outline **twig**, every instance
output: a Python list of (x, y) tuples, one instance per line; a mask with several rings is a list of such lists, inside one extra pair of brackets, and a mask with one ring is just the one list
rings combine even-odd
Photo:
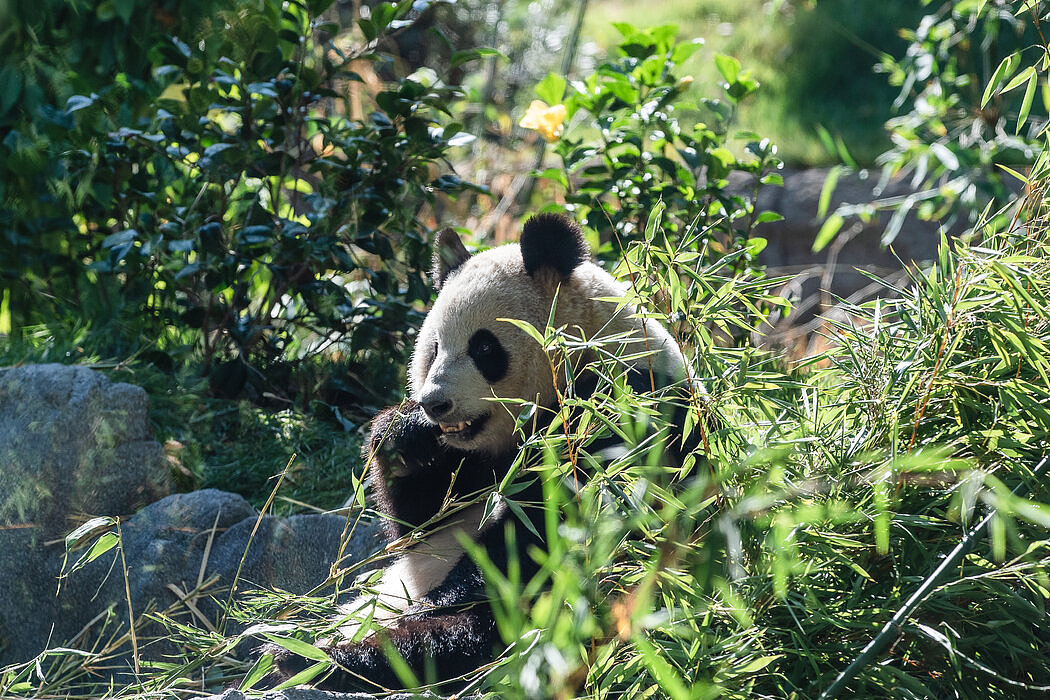
[(127, 603), (129, 622), (129, 633), (132, 646), (133, 665), (137, 677), (140, 671), (139, 656), (137, 638), (135, 627), (135, 622), (130, 591), (129, 572), (126, 562), (122, 535), (119, 518), (116, 523), (118, 543), (118, 547), (121, 559), (124, 584)]
[(946, 320), (944, 335), (938, 350), (931, 376), (923, 398), (917, 406), (909, 442), (906, 452), (910, 454), (916, 443), (918, 427), (924, 416), (935, 385), (944, 356), (955, 325), (956, 317), (956, 310), (963, 281), (962, 276), (963, 268), (961, 264), (956, 272), (955, 281), (955, 287), (951, 304)]
[(217, 525), (222, 512), (221, 509), (218, 509), (207, 539), (200, 566), (197, 579), (197, 587), (200, 588), (203, 582), (207, 564), (210, 557), (210, 552), (217, 530)]
[(219, 633), (215, 627), (200, 610), (195, 604), (194, 599), (195, 596), (193, 592), (187, 594), (174, 584), (168, 583), (167, 587), (208, 630), (213, 633)]
[[(876, 636), (819, 697), (819, 700), (829, 700), (836, 697), (863, 667), (873, 662), (878, 655), (895, 639), (905, 621), (912, 616), (938, 584), (948, 570), (958, 565), (962, 559), (972, 548), (976, 540), (998, 513), (998, 508), (993, 507), (990, 513), (968, 532), (963, 537), (960, 542), (884, 626)], [(1033, 470), (1033, 477), (1041, 476), (1048, 462), (1048, 457), (1044, 456)], [(1023, 481), (1012, 490), (1013, 494), (1018, 495), (1024, 486)]]
[[(262, 520), (272, 505), (278, 491), (291, 466), (297, 457), (297, 454), (292, 454), (278, 478), (277, 483), (260, 511), (249, 537), (231, 585), (226, 607), (227, 612), (231, 607), (239, 579), (249, 551)], [(228, 614), (224, 614), (222, 621), (221, 630), (225, 631), (225, 625)]]
[[(94, 617), (83, 626), (79, 632), (78, 632), (70, 638), (71, 645), (75, 644), (84, 637), (93, 625), (111, 613), (111, 609), (108, 607)], [(45, 649), (49, 649), (51, 646), (51, 635), (53, 632), (53, 624), (52, 629), (49, 635)]]

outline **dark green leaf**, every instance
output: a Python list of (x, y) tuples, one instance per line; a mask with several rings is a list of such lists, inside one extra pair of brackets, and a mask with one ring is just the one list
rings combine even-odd
[(0, 68), (0, 116), (2, 116), (12, 107), (17, 103), (22, 92), (23, 80), (22, 73), (9, 63)]
[(496, 49), (479, 47), (472, 49), (455, 51), (450, 58), (450, 65), (454, 68), (471, 61), (484, 58), (495, 57), (506, 59), (505, 55)]

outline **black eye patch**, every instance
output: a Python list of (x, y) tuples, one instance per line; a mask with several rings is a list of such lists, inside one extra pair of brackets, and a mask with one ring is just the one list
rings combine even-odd
[(475, 332), (471, 337), (468, 343), (468, 354), (472, 359), (482, 376), (490, 383), (494, 383), (505, 377), (509, 368), (509, 356), (495, 335), (487, 329), (482, 329)]

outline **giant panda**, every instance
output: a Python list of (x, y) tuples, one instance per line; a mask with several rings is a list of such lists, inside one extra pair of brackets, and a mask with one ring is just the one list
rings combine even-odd
[[(563, 215), (540, 214), (526, 221), (518, 244), (507, 244), (471, 256), (455, 232), (448, 228), (438, 235), (432, 276), (439, 293), (419, 332), (410, 364), (408, 401), (380, 412), (373, 421), (367, 455), (372, 499), (392, 542), (423, 529), (427, 534), (403, 551), (384, 571), (375, 589), (373, 620), (383, 628), (362, 638), (353, 622), (342, 629), (344, 640), (323, 647), (334, 663), (333, 672), (315, 685), (332, 690), (376, 690), (402, 687), (383, 647), (395, 649), (420, 680), (453, 683), (493, 659), (501, 643), (481, 572), (459, 541), (463, 534), (481, 546), (494, 565), (506, 572), (510, 555), (516, 557), (525, 581), (539, 568), (526, 553), (534, 546), (543, 548), (542, 487), (535, 479), (514, 497), (517, 502), (537, 505), (523, 510), (533, 527), (528, 527), (499, 504), (483, 522), (486, 495), (496, 490), (517, 456), (523, 438), (511, 405), (493, 399), (519, 399), (541, 407), (554, 407), (563, 378), (553, 373), (546, 352), (519, 327), (502, 319), (519, 319), (543, 330), (554, 306), (554, 327), (563, 327), (583, 338), (615, 338), (624, 355), (629, 381), (637, 390), (653, 390), (653, 376), (670, 385), (684, 377), (685, 360), (677, 343), (661, 324), (609, 299), (623, 296), (626, 288), (592, 261), (579, 224)], [(286, 679), (313, 663), (284, 650), (273, 648), (279, 673)], [(516, 553), (507, 552), (507, 528), (513, 528)], [(587, 386), (585, 359), (575, 387)]]

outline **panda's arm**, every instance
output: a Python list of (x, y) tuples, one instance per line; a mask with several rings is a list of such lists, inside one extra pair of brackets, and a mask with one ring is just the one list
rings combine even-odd
[(448, 447), (441, 439), (440, 429), (426, 418), (421, 405), (408, 400), (403, 405), (386, 409), (378, 414), (373, 421), (367, 455), (371, 493), (377, 510), (385, 517), (385, 526), (392, 541), (426, 525), (435, 526), (433, 520), (449, 499), (461, 502), (468, 501), (493, 488), (506, 472), (514, 457), (514, 452), (492, 455), (470, 453)]
[(369, 445), (366, 455), (368, 462), (370, 488), (376, 508), (385, 518), (384, 524), (391, 539), (396, 539), (429, 521), (439, 510), (448, 491), (451, 475), (450, 463), (456, 459), (441, 442), (439, 428), (427, 419), (418, 403), (407, 401), (400, 405), (382, 410), (373, 420)]
[[(338, 690), (377, 690), (376, 685), (394, 689), (402, 686), (387, 658), (388, 645), (405, 660), (419, 680), (449, 681), (492, 661), (499, 638), (481, 572), (468, 555), (462, 555), (440, 585), (425, 594), (389, 628), (380, 630), (359, 642), (324, 648), (337, 666), (317, 687)], [(384, 410), (374, 418), (369, 448), (372, 495), (379, 510), (388, 517), (387, 528), (394, 539), (427, 522), (439, 512), (447, 495), (462, 499), (494, 487), (513, 459), (513, 454), (486, 456), (452, 450), (441, 443), (439, 430), (427, 420), (418, 404), (410, 402)], [(513, 515), (504, 514), (482, 532), (477, 541), (497, 569), (504, 572), (508, 570), (507, 525), (515, 532), (515, 552), (525, 581), (539, 568), (526, 553), (533, 545), (544, 546), (537, 533), (543, 531), (541, 485), (535, 480), (516, 496), (527, 508), (532, 528), (521, 527)], [(274, 654), (279, 678), (289, 678), (313, 663), (290, 652), (270, 646), (267, 651)]]

